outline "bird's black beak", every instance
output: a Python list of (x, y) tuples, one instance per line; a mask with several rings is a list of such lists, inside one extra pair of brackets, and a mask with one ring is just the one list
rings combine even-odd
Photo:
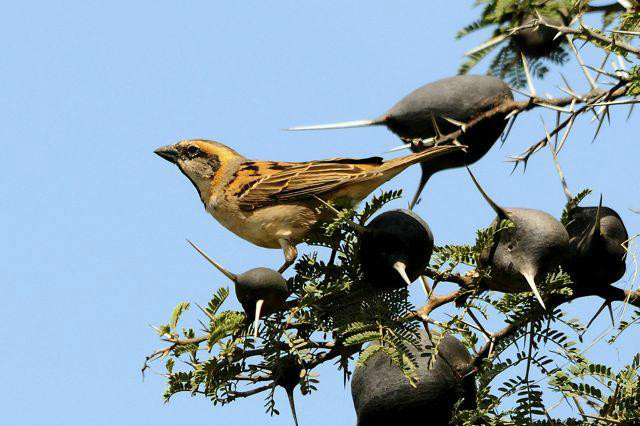
[(172, 145), (166, 145), (168, 146), (163, 146), (156, 149), (154, 153), (158, 155), (164, 159), (172, 163), (177, 163), (178, 156), (178, 152), (176, 148)]

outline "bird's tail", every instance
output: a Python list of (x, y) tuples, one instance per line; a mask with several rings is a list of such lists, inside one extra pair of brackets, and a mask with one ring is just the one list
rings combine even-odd
[(414, 164), (434, 160), (443, 155), (458, 151), (464, 151), (467, 147), (463, 145), (441, 145), (427, 148), (419, 152), (413, 153), (409, 155), (390, 160), (385, 163), (389, 169), (398, 169), (399, 172)]

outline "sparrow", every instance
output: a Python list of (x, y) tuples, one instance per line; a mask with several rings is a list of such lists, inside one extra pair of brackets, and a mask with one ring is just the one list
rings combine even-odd
[(206, 140), (185, 140), (175, 144), (161, 147), (154, 151), (157, 155), (176, 165), (195, 187), (206, 210), (223, 226), (238, 236), (260, 247), (283, 249), (285, 262), (278, 272), (283, 273), (297, 258), (296, 245), (303, 241), (314, 229), (315, 225), (326, 218), (327, 209), (318, 209), (324, 202), (349, 207), (355, 206), (377, 188), (413, 164), (434, 160), (442, 155), (465, 148), (462, 146), (437, 146), (405, 156), (385, 161), (380, 156), (361, 159), (341, 158), (303, 162), (291, 162), (252, 160), (246, 158), (234, 150), (218, 142)]

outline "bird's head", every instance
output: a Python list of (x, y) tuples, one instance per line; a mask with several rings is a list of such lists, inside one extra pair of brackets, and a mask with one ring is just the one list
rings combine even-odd
[(159, 156), (176, 165), (194, 185), (204, 200), (205, 195), (210, 195), (212, 188), (221, 181), (230, 165), (245, 160), (242, 156), (230, 148), (220, 143), (206, 140), (185, 140), (174, 144), (161, 147), (153, 151)]

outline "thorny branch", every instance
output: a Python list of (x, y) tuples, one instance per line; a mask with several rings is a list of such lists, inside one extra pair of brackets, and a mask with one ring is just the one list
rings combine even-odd
[[(550, 99), (537, 96), (529, 96), (529, 100), (517, 101), (506, 101), (479, 115), (467, 123), (460, 129), (435, 139), (433, 138), (427, 141), (420, 139), (405, 139), (407, 149), (412, 145), (423, 145), (427, 146), (431, 144), (437, 145), (449, 143), (454, 143), (469, 129), (488, 119), (498, 116), (504, 115), (506, 120), (523, 112), (531, 110), (537, 107), (544, 107), (556, 110), (559, 108), (577, 104), (584, 104), (580, 109), (572, 111), (571, 110), (561, 111), (568, 113), (572, 116), (576, 116), (595, 106), (594, 102), (601, 106), (603, 100), (612, 101), (626, 96), (627, 90), (626, 86), (627, 80), (621, 77), (624, 82), (622, 87), (617, 87), (613, 90), (594, 89), (585, 94)], [(513, 159), (517, 162), (526, 161), (534, 153), (546, 145), (546, 137), (540, 141), (534, 144), (522, 155)], [(549, 134), (553, 136), (565, 127), (570, 121), (566, 120)]]
[(640, 48), (631, 45), (622, 40), (617, 39), (614, 32), (611, 37), (609, 37), (586, 26), (584, 24), (580, 18), (577, 18), (581, 28), (577, 29), (572, 27), (561, 25), (557, 25), (547, 22), (543, 19), (538, 19), (536, 24), (552, 28), (564, 34), (569, 34), (588, 41), (595, 40), (610, 46), (611, 49), (615, 49), (622, 50), (640, 57)]
[[(583, 297), (597, 296), (607, 301), (613, 301), (626, 302), (640, 309), (640, 290), (626, 290), (611, 286), (599, 288), (576, 289), (572, 295), (561, 295), (555, 294), (544, 299), (547, 310), (543, 310), (539, 305), (534, 305), (531, 316), (509, 324), (498, 332), (488, 333), (489, 340), (479, 349), (473, 360), (474, 367), (480, 368), (484, 360), (490, 355), (491, 349), (501, 341), (514, 335), (522, 325), (534, 318), (539, 318), (546, 312), (552, 311), (561, 305)], [(426, 303), (404, 320), (419, 319), (425, 322), (429, 322), (429, 315), (438, 308), (453, 302), (472, 286), (474, 272), (470, 271), (463, 275), (455, 273), (437, 271), (430, 268), (424, 274), (437, 281), (449, 282), (459, 285), (461, 289), (442, 295), (431, 294)], [(359, 345), (351, 346), (344, 346), (341, 341), (335, 339), (328, 342), (314, 342), (300, 348), (326, 349), (327, 351), (319, 354), (307, 367), (311, 369), (323, 363), (341, 356), (350, 356), (358, 353), (361, 348)], [(169, 339), (173, 344), (157, 351), (147, 357), (143, 371), (147, 368), (150, 361), (162, 357), (178, 346), (202, 343), (208, 339), (210, 335), (205, 335), (188, 339)], [(230, 363), (253, 356), (263, 355), (263, 350), (256, 349), (237, 352), (229, 359)], [(266, 385), (254, 394), (269, 389)], [(261, 378), (261, 382), (270, 378)]]
[[(627, 96), (630, 80), (629, 75), (625, 72), (608, 73), (602, 70), (594, 69), (600, 74), (615, 79), (616, 83), (608, 90), (600, 89), (590, 77), (586, 67), (578, 56), (579, 62), (592, 87), (588, 93), (575, 94), (570, 87), (561, 90), (570, 95), (565, 97), (551, 98), (537, 96), (530, 77), (530, 94), (524, 94), (528, 99), (519, 101), (506, 101), (464, 123), (459, 123), (459, 130), (429, 139), (405, 139), (406, 147), (414, 145), (435, 145), (451, 143), (456, 144), (462, 135), (485, 120), (498, 116), (513, 120), (521, 113), (540, 107), (569, 115), (566, 119), (558, 122), (555, 128), (545, 134), (543, 138), (529, 147), (523, 154), (512, 158), (516, 166), (523, 161), (525, 168), (528, 159), (547, 144), (553, 136), (566, 129), (560, 149), (578, 115), (593, 110), (597, 119), (601, 115), (598, 130), (611, 105), (639, 102), (634, 98), (622, 102), (618, 100)], [(547, 310), (537, 305), (532, 306), (530, 315), (513, 322), (495, 332), (483, 331), (488, 341), (480, 347), (473, 358), (473, 366), (479, 370), (483, 365), (484, 361), (491, 358), (492, 349), (502, 341), (513, 336), (532, 318), (539, 318), (561, 305), (583, 297), (596, 296), (610, 302), (615, 301), (624, 302), (640, 308), (640, 290), (626, 290), (610, 286), (599, 288), (575, 289), (572, 294), (553, 294), (544, 299)], [(460, 297), (474, 289), (475, 270), (464, 274), (438, 271), (428, 267), (424, 274), (436, 282), (448, 282), (458, 285), (459, 289), (447, 294), (437, 295), (431, 291), (425, 304), (402, 320), (421, 320), (425, 326), (433, 322), (428, 316), (438, 308), (456, 301)], [(526, 25), (513, 29), (512, 33), (528, 28), (544, 26), (554, 29), (566, 36), (570, 42), (572, 37), (607, 45), (609, 50), (626, 52), (640, 57), (640, 48), (630, 45), (614, 32), (609, 36), (587, 27), (578, 18), (579, 28), (551, 24), (540, 17)], [(311, 349), (316, 351), (314, 358), (305, 367), (310, 370), (323, 363), (339, 358), (348, 358), (360, 351), (363, 345), (345, 346), (340, 338), (325, 342), (315, 342), (310, 340), (296, 349)], [(142, 372), (148, 368), (149, 362), (167, 356), (178, 347), (190, 345), (198, 346), (210, 338), (208, 333), (198, 337), (182, 339), (169, 335), (162, 336), (171, 345), (156, 351), (147, 357)], [(238, 350), (225, 359), (230, 364), (251, 357), (264, 355), (264, 349)], [(269, 384), (244, 391), (234, 391), (233, 396), (240, 397), (252, 395), (272, 389), (274, 385)], [(238, 375), (235, 380), (255, 383), (274, 380), (271, 376), (250, 377)], [(599, 6), (590, 6), (590, 11), (618, 9), (618, 4)], [(300, 306), (300, 300), (287, 301), (286, 310)], [(299, 324), (291, 324), (288, 328), (304, 327)], [(595, 111), (599, 106), (600, 112)]]
[[(521, 161), (525, 167), (530, 156), (545, 146), (550, 138), (566, 128), (561, 148), (568, 135), (577, 116), (598, 107), (599, 111), (594, 113), (599, 120), (596, 137), (604, 118), (608, 113), (608, 107), (615, 105), (640, 103), (635, 97), (621, 101), (616, 100), (627, 96), (631, 81), (628, 72), (618, 70), (613, 74), (600, 69), (595, 69), (585, 65), (573, 43), (572, 36), (589, 41), (595, 41), (608, 46), (613, 51), (630, 53), (640, 57), (640, 49), (625, 42), (622, 35), (617, 36), (615, 31), (610, 37), (587, 27), (579, 17), (580, 29), (562, 25), (557, 25), (545, 21), (544, 17), (539, 17), (524, 25), (510, 29), (509, 36), (526, 29), (544, 26), (555, 29), (567, 38), (592, 89), (586, 94), (576, 94), (569, 87), (559, 89), (570, 95), (566, 97), (549, 98), (536, 95), (526, 58), (522, 58), (530, 92), (529, 94), (513, 90), (524, 95), (529, 99), (522, 101), (506, 101), (483, 113), (479, 114), (467, 123), (458, 123), (460, 129), (445, 135), (438, 134), (434, 137), (426, 139), (414, 138), (402, 139), (407, 143), (403, 147), (436, 145), (449, 143), (458, 144), (458, 139), (467, 131), (485, 120), (498, 116), (502, 116), (513, 121), (521, 113), (541, 106), (570, 116), (539, 141), (533, 144), (521, 155), (512, 157), (516, 167)], [(616, 80), (616, 84), (609, 90), (600, 89), (587, 68), (591, 68), (600, 75), (605, 75)], [(619, 5), (594, 6), (589, 11), (617, 9)], [(505, 37), (496, 37), (494, 42), (500, 42)], [(579, 109), (574, 109), (578, 105), (582, 105)]]

